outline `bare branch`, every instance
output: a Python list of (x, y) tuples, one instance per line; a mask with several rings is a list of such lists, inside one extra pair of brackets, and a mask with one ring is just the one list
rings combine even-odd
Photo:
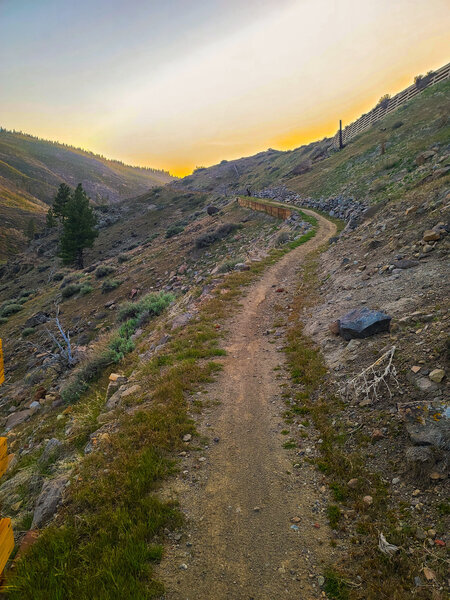
[(60, 310), (59, 305), (55, 300), (56, 314), (55, 319), (55, 323), (64, 343), (60, 342), (53, 332), (46, 328), (46, 331), (51, 340), (57, 345), (60, 351), (60, 355), (67, 361), (68, 366), (73, 366), (76, 362), (72, 353), (72, 351), (69, 331), (65, 332), (63, 328), (59, 319), (59, 312)]
[(396, 368), (393, 363), (393, 358), (395, 353), (396, 347), (394, 346), (386, 352), (359, 374), (341, 386), (341, 394), (347, 398), (352, 395), (357, 400), (360, 396), (364, 396), (368, 400), (374, 400), (378, 399), (379, 389), (381, 385), (385, 385), (391, 398), (393, 394), (390, 387), (388, 381), (391, 380), (399, 387)]

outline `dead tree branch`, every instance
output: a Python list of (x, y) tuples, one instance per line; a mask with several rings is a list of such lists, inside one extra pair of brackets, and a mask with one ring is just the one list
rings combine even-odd
[(393, 383), (399, 387), (396, 368), (393, 363), (393, 358), (395, 353), (396, 347), (394, 346), (386, 352), (359, 374), (341, 386), (341, 394), (348, 399), (351, 395), (356, 399), (364, 395), (367, 400), (377, 400), (381, 386), (386, 386), (390, 397), (392, 397), (392, 392), (388, 382)]
[(60, 354), (69, 367), (73, 366), (77, 362), (73, 355), (71, 346), (70, 335), (69, 331), (65, 332), (63, 328), (59, 319), (59, 304), (55, 303), (56, 308), (55, 323), (62, 339), (62, 342), (60, 342), (55, 334), (46, 328), (46, 331), (52, 341), (56, 344), (60, 351)]

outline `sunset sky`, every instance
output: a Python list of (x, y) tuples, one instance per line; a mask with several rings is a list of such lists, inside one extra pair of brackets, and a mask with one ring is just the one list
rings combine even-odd
[(178, 175), (189, 173), (195, 167), (251, 154), (272, 147), (284, 150), (335, 133), (340, 117), (346, 124), (372, 107), (383, 93), (395, 93), (411, 83), (415, 75), (443, 65), (450, 60), (450, 9), (448, 0), (169, 0), (0, 0), (0, 126), (83, 147), (134, 164), (164, 168)]

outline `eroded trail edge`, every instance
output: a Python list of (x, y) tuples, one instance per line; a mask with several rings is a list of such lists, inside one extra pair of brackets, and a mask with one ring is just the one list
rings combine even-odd
[(198, 431), (209, 439), (197, 452), (188, 449), (183, 461), (181, 476), (174, 481), (168, 494), (177, 497), (188, 524), (182, 537), (171, 544), (160, 568), (160, 576), (165, 583), (167, 600), (190, 599), (234, 599), (315, 598), (321, 595), (317, 580), (323, 563), (330, 558), (329, 529), (321, 512), (318, 488), (321, 477), (312, 466), (305, 465), (300, 469), (293, 468), (296, 452), (283, 447), (286, 441), (283, 420), (283, 376), (278, 368), (282, 362), (283, 326), (278, 329), (275, 337), (266, 333), (275, 325), (285, 325), (289, 314), (289, 303), (298, 282), (298, 271), (305, 256), (325, 243), (336, 232), (335, 224), (314, 213), (318, 221), (318, 230), (314, 238), (286, 255), (249, 288), (238, 313), (225, 324), (228, 334), (224, 346), (228, 354), (223, 360), (223, 370), (213, 384), (208, 385), (200, 396), (207, 406), (199, 420)]

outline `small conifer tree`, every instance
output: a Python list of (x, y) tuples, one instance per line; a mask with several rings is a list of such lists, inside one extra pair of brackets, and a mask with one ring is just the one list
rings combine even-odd
[(68, 203), (71, 197), (72, 190), (67, 184), (61, 183), (59, 187), (53, 203), (53, 215), (61, 221), (64, 221), (65, 215), (65, 211)]
[(65, 264), (76, 264), (79, 268), (83, 268), (84, 264), (83, 259), (83, 250), (92, 246), (96, 237), (98, 236), (98, 232), (95, 228), (97, 221), (94, 213), (89, 204), (89, 200), (81, 184), (79, 184), (67, 203), (64, 210), (63, 231), (60, 240), (60, 250), (59, 255)]

